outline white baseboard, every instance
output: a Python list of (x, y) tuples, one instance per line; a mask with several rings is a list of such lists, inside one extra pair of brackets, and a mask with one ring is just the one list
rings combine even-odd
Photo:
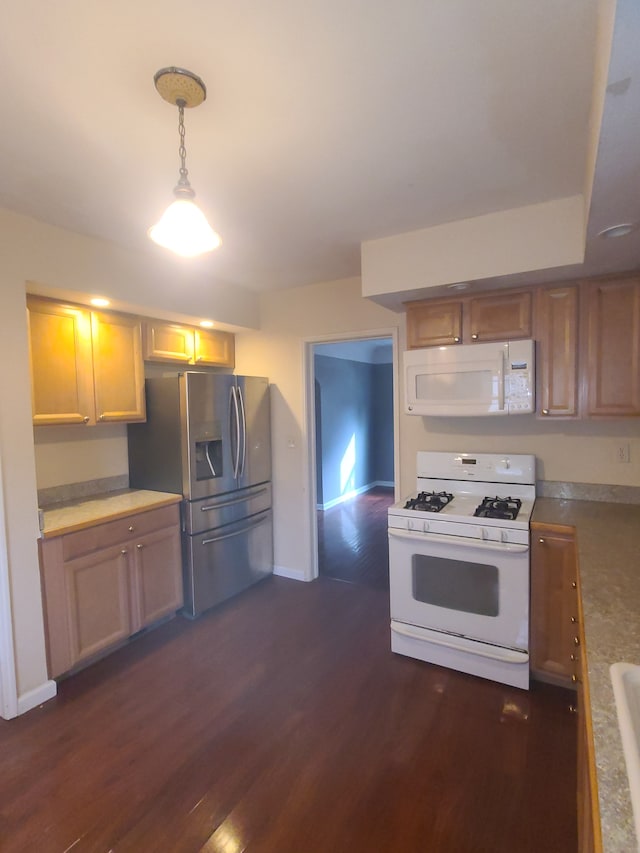
[(385, 481), (376, 481), (353, 490), (323, 504), (317, 504), (316, 508), (324, 511), (369, 491), (378, 486), (394, 488), (394, 483)]
[(55, 697), (57, 692), (57, 685), (55, 681), (50, 680), (45, 682), (41, 685), (23, 694), (18, 697), (18, 715), (23, 714), (30, 710)]
[(312, 579), (305, 576), (304, 572), (301, 570), (278, 566), (274, 566), (274, 575), (298, 581), (308, 582)]

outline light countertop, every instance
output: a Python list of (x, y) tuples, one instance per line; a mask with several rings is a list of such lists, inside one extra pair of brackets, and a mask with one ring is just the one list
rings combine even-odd
[(177, 494), (145, 490), (125, 489), (52, 506), (43, 511), (44, 523), (41, 533), (42, 538), (49, 538), (84, 529), (91, 526), (168, 505), (178, 503), (182, 500), (182, 496)]
[(628, 783), (609, 670), (611, 664), (621, 660), (640, 665), (640, 505), (547, 498), (537, 498), (532, 521), (565, 525), (576, 529), (584, 620), (585, 648), (592, 714), (600, 818), (604, 853), (630, 853), (638, 848)]

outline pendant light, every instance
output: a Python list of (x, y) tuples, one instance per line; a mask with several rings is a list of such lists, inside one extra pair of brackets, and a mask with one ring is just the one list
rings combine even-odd
[(182, 256), (194, 257), (217, 248), (221, 242), (219, 235), (211, 228), (202, 212), (194, 201), (195, 193), (189, 182), (186, 161), (184, 114), (184, 108), (196, 107), (206, 99), (206, 88), (204, 82), (192, 72), (177, 67), (169, 67), (159, 70), (154, 76), (155, 87), (164, 100), (178, 107), (179, 115), (178, 127), (180, 140), (179, 151), (180, 162), (179, 179), (174, 191), (176, 199), (166, 210), (158, 222), (148, 230), (148, 234), (154, 242)]

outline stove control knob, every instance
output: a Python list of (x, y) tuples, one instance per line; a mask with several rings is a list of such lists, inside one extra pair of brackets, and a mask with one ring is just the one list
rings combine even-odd
[(501, 542), (506, 543), (508, 543), (508, 535), (507, 531), (503, 530), (501, 532)]
[(510, 469), (510, 459), (508, 458), (502, 459), (504, 467), (506, 470)]
[(430, 523), (427, 521), (425, 521), (423, 527), (423, 531), (426, 533), (428, 533), (430, 528)]

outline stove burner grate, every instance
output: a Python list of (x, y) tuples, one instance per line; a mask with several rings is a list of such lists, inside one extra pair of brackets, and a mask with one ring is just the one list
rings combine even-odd
[(428, 512), (439, 512), (448, 504), (453, 500), (453, 495), (444, 491), (440, 492), (423, 492), (418, 493), (416, 498), (409, 499), (405, 504), (405, 508)]
[(474, 513), (474, 517), (489, 518), (507, 520), (515, 520), (521, 507), (522, 501), (518, 498), (507, 497), (503, 498), (497, 496), (493, 498), (487, 497), (483, 498), (482, 502), (476, 509)]

